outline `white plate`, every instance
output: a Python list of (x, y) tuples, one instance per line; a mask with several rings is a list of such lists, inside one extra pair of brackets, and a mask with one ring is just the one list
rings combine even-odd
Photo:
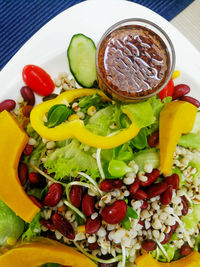
[(61, 13), (43, 27), (21, 48), (0, 73), (0, 82), (1, 86), (0, 95), (1, 100), (9, 97), (14, 98), (19, 95), (19, 90), (23, 84), (21, 76), (23, 66), (27, 64), (35, 64), (43, 67), (52, 77), (56, 77), (59, 72), (69, 71), (66, 52), (69, 42), (73, 34), (78, 33), (83, 33), (93, 39), (97, 44), (104, 31), (113, 24), (120, 20), (127, 18), (144, 18), (156, 23), (165, 30), (170, 37), (174, 45), (176, 53), (176, 69), (181, 70), (181, 77), (176, 80), (177, 83), (184, 82), (191, 86), (193, 96), (198, 97), (200, 88), (200, 54), (192, 44), (176, 29), (162, 17), (148, 9), (140, 5), (130, 2), (122, 0), (90, 0), (79, 4)]

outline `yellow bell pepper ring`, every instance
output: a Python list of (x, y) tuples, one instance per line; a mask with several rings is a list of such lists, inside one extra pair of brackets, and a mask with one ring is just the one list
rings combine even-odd
[(97, 91), (102, 97), (102, 101), (111, 101), (102, 91), (94, 89), (74, 89), (63, 93), (56, 98), (42, 103), (34, 107), (31, 112), (30, 117), (30, 121), (32, 126), (39, 135), (43, 138), (56, 141), (60, 140), (64, 140), (70, 138), (75, 138), (84, 144), (97, 148), (108, 149), (116, 147), (130, 140), (136, 136), (141, 128), (134, 124), (131, 114), (124, 107), (123, 112), (128, 116), (132, 123), (128, 128), (122, 130), (111, 136), (103, 136), (95, 134), (88, 130), (86, 128), (83, 121), (79, 119), (69, 120), (53, 128), (49, 128), (46, 126), (44, 124), (43, 118), (50, 109), (53, 106), (57, 104), (66, 104), (71, 103), (74, 99), (95, 94)]

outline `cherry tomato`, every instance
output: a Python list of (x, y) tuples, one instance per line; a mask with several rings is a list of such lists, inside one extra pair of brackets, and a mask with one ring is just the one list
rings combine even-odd
[(172, 78), (171, 78), (167, 85), (159, 92), (159, 96), (161, 100), (166, 97), (168, 96), (172, 96), (174, 89), (174, 83)]
[(33, 91), (39, 95), (44, 96), (50, 95), (53, 91), (55, 87), (54, 83), (51, 78), (50, 76), (46, 71), (39, 67), (34, 65), (27, 65), (23, 68), (22, 75), (23, 79), (26, 85), (32, 89)]

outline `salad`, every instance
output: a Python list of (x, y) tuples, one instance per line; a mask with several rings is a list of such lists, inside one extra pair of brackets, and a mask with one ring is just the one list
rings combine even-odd
[[(173, 81), (180, 73), (175, 71), (171, 79), (161, 92), (139, 102), (129, 103), (113, 99), (98, 87), (95, 61), (96, 48), (92, 40), (82, 34), (74, 35), (68, 48), (68, 58), (73, 77), (66, 73), (60, 73), (54, 81), (42, 68), (32, 65), (25, 66), (22, 75), (26, 85), (21, 88), (21, 97), (16, 101), (8, 99), (0, 103), (0, 115), (2, 156), (6, 155), (9, 162), (7, 167), (3, 161), (0, 165), (2, 170), (0, 177), (0, 266), (62, 266), (93, 266), (106, 267), (145, 266), (150, 263), (154, 266), (176, 266), (176, 261), (186, 265), (192, 260), (196, 266), (200, 266), (200, 257), (198, 252), (200, 248), (199, 230), (200, 212), (200, 113), (196, 111), (200, 105), (199, 101), (187, 95), (190, 91), (189, 86), (184, 84), (174, 85)], [(41, 104), (35, 105), (35, 94), (42, 96)], [(9, 170), (18, 168), (18, 172)]]

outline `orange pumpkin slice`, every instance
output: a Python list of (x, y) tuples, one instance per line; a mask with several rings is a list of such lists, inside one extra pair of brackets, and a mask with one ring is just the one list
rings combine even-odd
[(96, 264), (88, 258), (74, 249), (60, 243), (56, 241), (51, 240), (47, 238), (39, 238), (38, 241), (33, 241), (30, 243), (21, 245), (8, 251), (4, 254), (0, 256), (0, 266), (11, 267), (33, 267), (40, 266), (46, 263), (58, 263), (58, 264), (76, 267), (96, 267)]
[(18, 173), (18, 168), (19, 160), (21, 156), (23, 150), (28, 141), (28, 137), (24, 131), (20, 127), (17, 122), (10, 113), (4, 110), (4, 111), (0, 113), (0, 136), (1, 134), (0, 143), (0, 199), (4, 202), (20, 217), (26, 222), (30, 222), (39, 211), (39, 209), (31, 200), (27, 195), (24, 190), (19, 180)]
[(192, 252), (192, 253), (188, 255), (188, 256), (176, 261), (169, 263), (163, 263), (159, 262), (150, 255), (152, 254), (144, 254), (136, 259), (136, 261), (137, 267), (144, 267), (148, 266), (155, 267), (196, 267), (200, 266), (200, 253), (196, 252)]

